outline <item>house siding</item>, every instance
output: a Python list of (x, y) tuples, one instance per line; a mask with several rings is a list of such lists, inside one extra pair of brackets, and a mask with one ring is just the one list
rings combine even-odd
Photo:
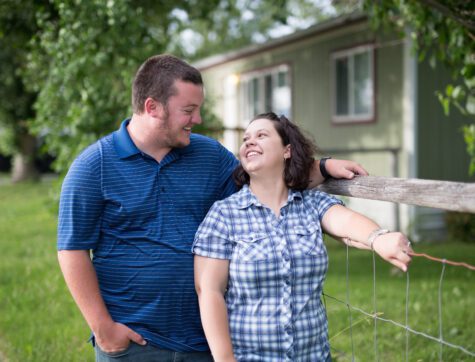
[(434, 69), (427, 62), (419, 64), (419, 85), (418, 97), (419, 101), (418, 114), (418, 139), (417, 137), (419, 178), (467, 182), (474, 182), (474, 177), (468, 177), (469, 156), (466, 151), (466, 145), (463, 138), (462, 126), (469, 123), (468, 119), (461, 114), (455, 107), (451, 108), (449, 116), (445, 116), (442, 106), (435, 94), (436, 90), (445, 91), (446, 85), (453, 82), (448, 72), (441, 64)]
[[(294, 35), (290, 39), (271, 46), (263, 44), (261, 49), (254, 47), (249, 51), (239, 51), (222, 61), (215, 64), (208, 62), (202, 70), (208, 99), (212, 100), (215, 112), (228, 127), (246, 126), (241, 107), (232, 110), (238, 117), (229, 117), (230, 110), (225, 107), (227, 94), (237, 94), (225, 89), (231, 75), (238, 81), (240, 74), (284, 64), (289, 66), (292, 95), (292, 111), (291, 118), (312, 136), (323, 153), (339, 158), (358, 160), (372, 175), (407, 178), (411, 177), (458, 181), (474, 181), (466, 175), (469, 161), (460, 128), (468, 120), (453, 110), (449, 119), (445, 118), (441, 107), (434, 93), (436, 89), (443, 89), (450, 80), (447, 70), (433, 70), (425, 63), (417, 63), (412, 52), (410, 43), (393, 35), (374, 33), (364, 19), (359, 19), (313, 34), (307, 32), (300, 38)], [(369, 123), (332, 123), (332, 111), (331, 56), (333, 52), (365, 44), (374, 44), (375, 116)], [(433, 229), (439, 237), (443, 228), (443, 212), (378, 201), (350, 198), (345, 200), (350, 207), (371, 217), (385, 227), (403, 230), (412, 234), (427, 235), (426, 231)], [(404, 129), (405, 124), (411, 125), (414, 130)]]
[[(281, 64), (289, 64), (292, 92), (292, 113), (291, 118), (312, 135), (321, 150), (340, 151), (367, 148), (371, 149), (388, 147), (393, 148), (400, 148), (402, 143), (401, 121), (402, 71), (402, 47), (400, 43), (392, 44), (393, 39), (378, 39), (377, 43), (373, 34), (365, 23), (360, 23), (297, 42), (280, 47), (257, 53), (248, 57), (224, 63), (203, 71), (207, 94), (214, 104), (214, 111), (226, 123), (226, 112), (223, 105), (226, 92), (223, 88), (226, 77), (232, 74), (240, 74)], [(331, 55), (334, 51), (354, 46), (358, 44), (382, 44), (375, 51), (375, 90), (376, 112), (374, 122), (365, 124), (359, 123), (336, 124), (332, 122), (331, 75)], [(389, 153), (383, 157), (369, 157), (370, 163), (364, 163), (371, 173), (386, 176), (394, 176), (388, 161)], [(238, 114), (238, 119), (242, 119), (242, 114)], [(399, 175), (403, 170), (397, 170)], [(393, 99), (389, 103), (386, 99)], [(242, 112), (238, 107), (237, 112)]]

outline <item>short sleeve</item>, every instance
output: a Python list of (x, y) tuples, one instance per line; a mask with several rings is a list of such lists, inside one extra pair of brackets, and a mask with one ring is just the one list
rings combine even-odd
[(335, 205), (344, 205), (343, 201), (335, 197), (323, 192), (316, 190), (307, 190), (306, 193), (307, 193), (306, 197), (310, 201), (311, 205), (316, 211), (319, 221), (321, 222), (324, 215), (329, 208)]
[(192, 248), (192, 252), (197, 255), (219, 259), (231, 259), (233, 248), (233, 244), (229, 237), (229, 233), (225, 218), (220, 211), (220, 202), (215, 202), (211, 208), (203, 221), (197, 231)]
[(79, 158), (74, 161), (63, 182), (60, 199), (58, 220), (57, 243), (58, 250), (84, 250), (95, 249), (100, 236), (101, 217), (103, 209), (103, 202), (101, 185), (100, 180), (100, 170), (96, 170), (84, 160)]

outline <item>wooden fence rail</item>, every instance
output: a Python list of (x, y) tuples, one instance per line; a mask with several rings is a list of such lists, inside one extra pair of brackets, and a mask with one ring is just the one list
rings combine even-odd
[(410, 179), (368, 176), (359, 176), (351, 180), (345, 180), (329, 179), (319, 187), (322, 191), (333, 194), (368, 199), (393, 202), (455, 211), (475, 213), (475, 183), (466, 183), (417, 179)]

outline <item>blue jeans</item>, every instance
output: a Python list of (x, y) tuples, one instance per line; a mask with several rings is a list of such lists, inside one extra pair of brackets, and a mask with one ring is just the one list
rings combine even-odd
[(96, 362), (214, 362), (210, 352), (177, 352), (158, 348), (148, 344), (144, 346), (131, 342), (129, 346), (126, 350), (120, 352), (110, 353), (103, 352), (96, 343), (95, 347)]

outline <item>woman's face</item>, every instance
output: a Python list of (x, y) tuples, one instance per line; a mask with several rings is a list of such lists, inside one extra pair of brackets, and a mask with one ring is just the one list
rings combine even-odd
[(274, 127), (273, 122), (267, 119), (256, 119), (249, 124), (244, 134), (243, 141), (239, 151), (241, 163), (245, 171), (251, 176), (256, 173), (264, 171), (273, 174), (278, 173), (283, 175), (284, 165), (284, 158), (290, 158), (290, 145), (284, 146), (281, 138)]

